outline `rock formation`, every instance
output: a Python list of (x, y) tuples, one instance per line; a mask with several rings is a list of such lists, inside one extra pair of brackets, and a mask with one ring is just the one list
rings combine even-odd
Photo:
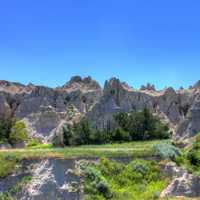
[(81, 186), (80, 177), (72, 173), (75, 168), (76, 164), (76, 160), (72, 159), (57, 159), (53, 159), (35, 160), (24, 160), (19, 163), (18, 169), (14, 174), (9, 175), (5, 178), (0, 178), (0, 193), (4, 193), (8, 192), (14, 188), (16, 188), (16, 184), (22, 183), (23, 178), (31, 177), (31, 179), (19, 189), (14, 195), (14, 199), (27, 200), (52, 200), (56, 199), (65, 200), (67, 199), (72, 200), (79, 200), (83, 199), (83, 194)]
[(166, 176), (171, 178), (173, 179), (172, 181), (164, 191), (162, 191), (161, 196), (161, 198), (170, 197), (174, 197), (174, 196), (178, 197), (182, 196), (187, 197), (199, 197), (200, 195), (200, 189), (199, 191), (200, 183), (200, 177), (192, 174), (190, 174), (184, 169), (180, 167), (176, 166), (176, 164), (172, 162), (169, 162), (164, 166), (162, 170)]
[(71, 77), (71, 80), (62, 86), (55, 88), (50, 88), (42, 86), (36, 86), (32, 84), (25, 85), (18, 83), (14, 83), (6, 81), (0, 81), (0, 115), (9, 115), (21, 119), (26, 123), (30, 136), (38, 138), (43, 141), (50, 141), (57, 132), (64, 121), (71, 122), (77, 122), (84, 116), (90, 120), (95, 127), (102, 128), (110, 127), (114, 126), (113, 119), (113, 113), (121, 111), (140, 110), (147, 106), (154, 114), (159, 115), (159, 116), (170, 125), (174, 137), (179, 140), (183, 139), (187, 139), (194, 136), (200, 129), (199, 121), (200, 119), (200, 80), (193, 86), (188, 89), (181, 89), (176, 91), (170, 87), (157, 92), (155, 86), (150, 84), (146, 86), (142, 86), (140, 90), (136, 90), (126, 84), (118, 79), (112, 78), (105, 82), (104, 88), (102, 89), (99, 84), (90, 77), (82, 78), (79, 76)]

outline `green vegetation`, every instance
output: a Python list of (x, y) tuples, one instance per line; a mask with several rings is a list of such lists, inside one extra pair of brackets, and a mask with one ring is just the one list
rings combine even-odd
[(169, 130), (168, 125), (162, 123), (160, 119), (152, 114), (150, 112), (146, 107), (143, 111), (138, 112), (122, 113), (118, 113), (114, 115), (115, 125), (116, 128), (111, 129), (109, 126), (103, 130), (96, 129), (92, 127), (88, 120), (82, 119), (80, 122), (73, 125), (64, 124), (62, 129), (61, 135), (63, 135), (64, 141), (64, 145), (68, 146), (69, 145), (75, 145), (98, 144), (103, 144), (115, 142), (123, 142), (140, 140), (145, 141), (143, 140), (161, 139), (165, 139), (169, 138)]
[(15, 144), (23, 142), (28, 140), (28, 136), (25, 125), (22, 121), (18, 121), (9, 117), (5, 116), (1, 116), (0, 119), (0, 143), (6, 143)]
[(17, 161), (15, 157), (13, 156), (6, 156), (2, 154), (1, 156), (0, 154), (0, 178), (1, 178), (5, 177), (13, 172), (16, 167)]
[(176, 160), (182, 156), (182, 154), (179, 148), (176, 147), (170, 144), (156, 144), (154, 147), (154, 149), (155, 155), (159, 157), (164, 160), (167, 160), (178, 161)]
[(26, 147), (29, 148), (38, 147), (36, 146), (41, 145), (41, 143), (38, 139), (32, 138), (34, 139), (29, 139), (27, 142)]
[(198, 167), (200, 167), (200, 135), (199, 133), (196, 137), (196, 138), (191, 149), (188, 153), (188, 160), (190, 161), (191, 165)]
[(154, 141), (141, 141), (125, 143), (117, 144), (91, 145), (86, 145), (74, 147), (56, 148), (52, 148), (52, 144), (43, 144), (38, 146), (26, 148), (24, 149), (18, 149), (4, 150), (0, 151), (0, 156), (5, 157), (13, 157), (18, 159), (19, 160), (25, 158), (31, 159), (32, 158), (75, 158), (100, 157), (104, 156), (109, 157), (150, 157), (154, 156), (154, 147), (156, 144), (163, 143), (170, 143), (170, 141), (168, 140), (156, 140)]
[(11, 130), (9, 137), (10, 142), (13, 144), (20, 143), (28, 140), (28, 135), (25, 124), (21, 121), (16, 121), (12, 127)]
[(171, 160), (175, 162), (179, 166), (181, 166), (185, 168), (191, 173), (195, 175), (200, 175), (200, 133), (193, 138), (193, 139), (190, 145), (186, 146), (186, 147), (181, 149), (175, 146), (168, 143), (169, 144), (162, 144), (164, 143), (156, 144), (154, 147), (154, 155), (159, 156), (161, 159), (166, 160)]
[(84, 178), (84, 191), (86, 195), (85, 200), (102, 200), (106, 199), (115, 200), (135, 200), (142, 199), (144, 200), (159, 199), (160, 192), (166, 187), (168, 181), (159, 171), (158, 164), (157, 166), (156, 162), (137, 159), (128, 164), (124, 164), (119, 162), (113, 161), (103, 158), (99, 163), (93, 164), (87, 162), (81, 164), (81, 168)]
[(9, 117), (5, 116), (1, 116), (0, 119), (0, 143), (8, 143), (9, 141), (9, 137), (12, 127), (14, 123), (14, 121)]
[(200, 132), (195, 138), (194, 142), (193, 143), (185, 152), (185, 157), (184, 155), (185, 160), (184, 164), (188, 167), (188, 169), (194, 173), (197, 173), (195, 174), (200, 175)]
[[(133, 111), (129, 113), (119, 113), (114, 116), (115, 120), (123, 131), (129, 133), (131, 141), (132, 140), (144, 140), (161, 139), (165, 139), (169, 138), (169, 129), (167, 124), (163, 124), (159, 118), (155, 116), (146, 108), (142, 111), (138, 112)], [(128, 136), (124, 137), (127, 138), (127, 137)]]

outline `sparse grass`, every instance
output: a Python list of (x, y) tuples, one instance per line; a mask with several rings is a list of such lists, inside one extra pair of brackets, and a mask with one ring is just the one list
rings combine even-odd
[(26, 149), (49, 149), (53, 148), (53, 145), (48, 143), (46, 144), (39, 144), (31, 146), (27, 146)]
[(134, 149), (139, 148), (146, 148), (150, 147), (150, 148), (159, 143), (170, 143), (170, 140), (152, 140), (148, 141), (137, 141), (122, 143), (105, 144), (99, 145), (83, 145), (79, 147), (88, 148), (136, 148)]
[(30, 148), (20, 149), (2, 150), (0, 151), (0, 155), (3, 157), (11, 156), (19, 159), (30, 158), (73, 158), (100, 157), (104, 156), (109, 157), (132, 157), (130, 156), (139, 157), (148, 157), (153, 156), (153, 146), (156, 144), (162, 143), (166, 143), (171, 142), (168, 140), (159, 140), (155, 141), (135, 142), (116, 144), (94, 145), (86, 145), (74, 147), (56, 148), (54, 148), (50, 145), (42, 144), (44, 145), (38, 145)]

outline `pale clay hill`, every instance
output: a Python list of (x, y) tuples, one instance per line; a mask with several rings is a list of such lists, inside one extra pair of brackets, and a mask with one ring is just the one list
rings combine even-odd
[(176, 91), (172, 87), (166, 88), (158, 92), (153, 85), (142, 86), (140, 90), (136, 90), (129, 86), (125, 83), (116, 78), (112, 78), (105, 82), (103, 90), (99, 84), (90, 77), (82, 78), (75, 75), (71, 80), (61, 87), (53, 88), (42, 86), (36, 86), (32, 84), (26, 85), (5, 81), (0, 81), (0, 114), (6, 114), (24, 121), (27, 127), (30, 136), (38, 138), (45, 142), (50, 142), (55, 136), (59, 134), (59, 130), (62, 125), (66, 121), (70, 123), (79, 121), (84, 116), (89, 119), (94, 127), (103, 128), (109, 126), (113, 127), (113, 113), (123, 111), (140, 110), (147, 106), (153, 113), (159, 116), (170, 125), (173, 135), (176, 140), (182, 140), (186, 141), (192, 137), (200, 131), (200, 80), (194, 86), (187, 89), (182, 88)]

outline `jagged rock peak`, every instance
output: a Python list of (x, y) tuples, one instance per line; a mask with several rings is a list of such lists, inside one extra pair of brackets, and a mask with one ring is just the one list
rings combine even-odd
[(168, 87), (164, 89), (164, 92), (168, 94), (172, 93), (176, 93), (173, 87)]
[(147, 83), (146, 86), (144, 85), (141, 86), (140, 90), (145, 90), (152, 91), (156, 91), (155, 86), (154, 84)]
[(105, 92), (108, 91), (115, 89), (131, 90), (133, 90), (133, 88), (129, 86), (126, 82), (122, 82), (117, 78), (114, 77), (112, 78), (111, 79), (106, 81), (104, 86), (104, 90)]
[(0, 91), (2, 91), (10, 93), (18, 93), (23, 92), (26, 88), (26, 86), (20, 83), (15, 82), (11, 82), (3, 80), (0, 80)]
[(82, 77), (80, 76), (74, 76), (72, 77), (71, 77), (70, 81), (66, 84), (70, 83), (74, 83), (75, 81), (75, 83), (79, 82), (77, 83), (82, 82)]
[(101, 87), (97, 81), (93, 80), (90, 76), (83, 78), (80, 76), (73, 76), (70, 80), (70, 81), (65, 84), (62, 88), (66, 89), (67, 90), (78, 90), (76, 89), (85, 90), (83, 89), (88, 90), (101, 90)]
[(17, 82), (11, 82), (4, 80), (0, 80), (0, 87), (6, 87), (14, 85), (20, 87), (24, 87), (26, 86), (22, 84)]

